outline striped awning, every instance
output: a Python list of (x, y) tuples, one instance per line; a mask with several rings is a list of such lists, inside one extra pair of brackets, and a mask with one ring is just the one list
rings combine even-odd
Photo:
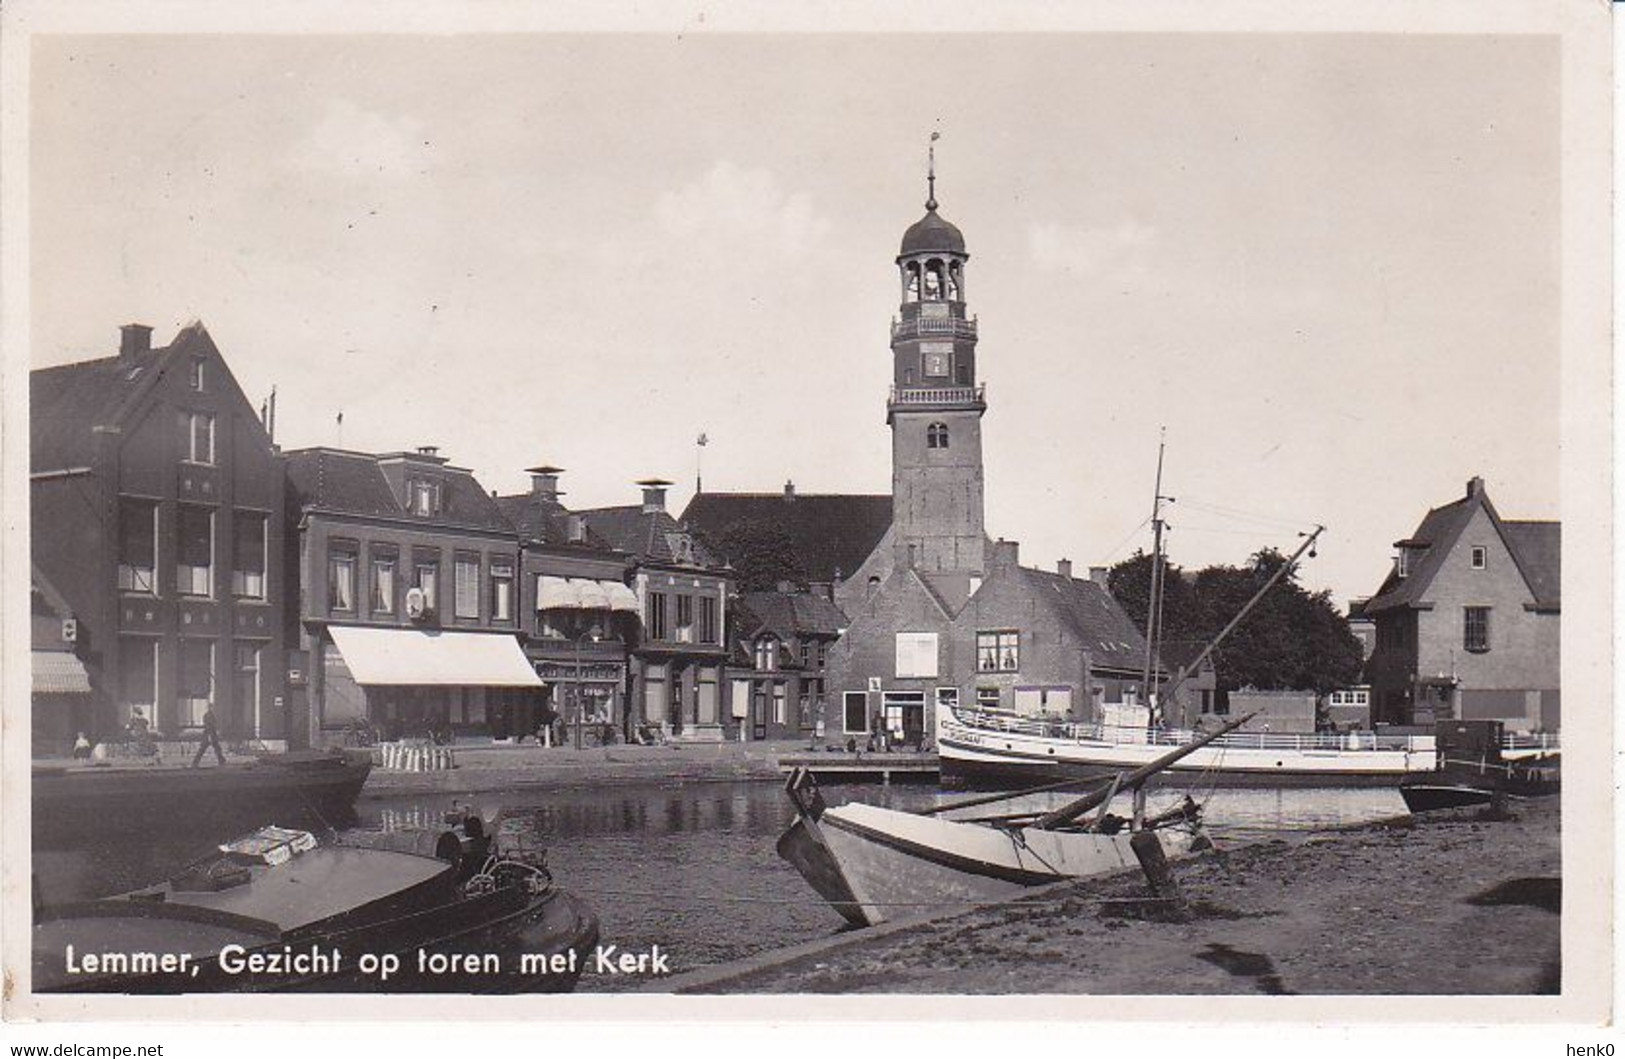
[(92, 692), (88, 675), (81, 661), (73, 654), (61, 651), (32, 651), (32, 691), (37, 694), (84, 694)]
[(628, 586), (615, 581), (559, 577), (541, 574), (538, 579), (537, 610), (575, 609), (621, 611), (636, 614), (640, 612), (637, 596)]

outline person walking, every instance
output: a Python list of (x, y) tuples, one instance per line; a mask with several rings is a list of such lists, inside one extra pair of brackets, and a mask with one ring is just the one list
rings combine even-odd
[(216, 755), (218, 762), (222, 766), (226, 764), (217, 729), (215, 716), (211, 706), (205, 708), (202, 720), (203, 729), (200, 744), (197, 750), (192, 763), (193, 768), (198, 768), (207, 748), (212, 746)]

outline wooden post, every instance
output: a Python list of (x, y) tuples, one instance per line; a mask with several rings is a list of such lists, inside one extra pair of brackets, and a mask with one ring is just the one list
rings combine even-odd
[(1188, 911), (1188, 905), (1181, 889), (1171, 870), (1158, 835), (1155, 831), (1138, 831), (1131, 836), (1130, 844), (1147, 878), (1154, 895), (1167, 900), (1178, 913), (1183, 914)]

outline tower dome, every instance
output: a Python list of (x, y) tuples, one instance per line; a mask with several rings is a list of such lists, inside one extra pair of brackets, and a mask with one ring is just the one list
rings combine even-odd
[(947, 252), (966, 255), (964, 236), (956, 226), (939, 215), (933, 198), (924, 217), (909, 227), (903, 235), (900, 254), (905, 255), (930, 252)]

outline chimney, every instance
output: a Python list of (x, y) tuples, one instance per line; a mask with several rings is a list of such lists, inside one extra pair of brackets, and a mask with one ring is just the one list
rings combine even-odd
[(660, 513), (665, 511), (666, 490), (672, 483), (666, 479), (650, 478), (635, 483), (642, 487), (643, 500), (642, 505), (642, 513)]
[(564, 469), (546, 465), (526, 469), (530, 477), (532, 495), (551, 500), (555, 499), (561, 494), (558, 488), (558, 476)]
[(810, 594), (830, 600), (833, 600), (833, 584), (830, 582), (823, 582), (815, 581), (809, 583), (808, 590)]
[(1475, 476), (1468, 480), (1466, 488), (1466, 498), (1481, 497), (1484, 493), (1484, 483), (1482, 477)]
[(120, 327), (121, 334), (120, 357), (133, 357), (145, 354), (151, 351), (151, 336), (153, 328), (147, 325), (131, 323)]
[(793, 480), (787, 479), (783, 491), (783, 497), (786, 502), (794, 502), (796, 494)]
[(1089, 580), (1102, 588), (1109, 588), (1109, 568), (1104, 566), (1091, 566), (1089, 569)]
[(1069, 580), (1072, 579), (1072, 565), (1069, 559), (1063, 558), (1058, 560), (1057, 565), (1057, 572), (1060, 576)]
[(416, 453), (421, 456), (431, 459), (437, 459), (439, 451), (438, 446), (430, 445), (421, 445), (416, 448)]
[(993, 546), (993, 558), (992, 565), (996, 567), (1013, 567), (1019, 564), (1019, 543), (1001, 538)]
[(584, 520), (577, 514), (569, 514), (566, 519), (566, 538), (571, 543), (580, 543), (585, 541), (586, 537)]

